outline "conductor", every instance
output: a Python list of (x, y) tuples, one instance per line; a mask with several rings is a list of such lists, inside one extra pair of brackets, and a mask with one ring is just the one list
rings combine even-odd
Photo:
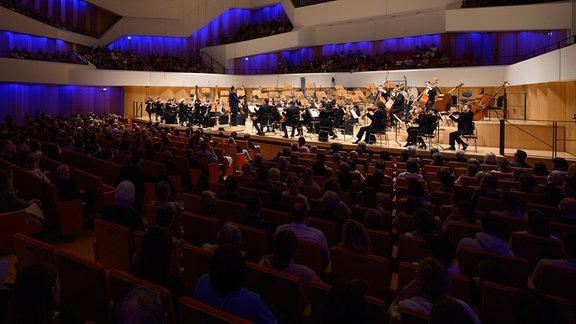
[(385, 124), (387, 119), (387, 115), (385, 103), (379, 100), (376, 105), (376, 109), (373, 115), (367, 114), (365, 115), (372, 120), (371, 121), (370, 125), (365, 126), (361, 127), (357, 135), (357, 140), (352, 143), (356, 144), (361, 140), (365, 132), (366, 134), (366, 142), (369, 143), (370, 141), (370, 135), (372, 132), (384, 130), (386, 125)]
[(449, 118), (458, 123), (458, 127), (457, 131), (449, 133), (449, 146), (446, 150), (455, 150), (455, 142), (456, 142), (462, 145), (462, 149), (465, 150), (469, 146), (464, 143), (460, 137), (462, 135), (473, 134), (473, 112), (471, 112), (469, 104), (464, 104), (460, 116), (456, 119), (452, 114), (452, 112), (450, 112)]

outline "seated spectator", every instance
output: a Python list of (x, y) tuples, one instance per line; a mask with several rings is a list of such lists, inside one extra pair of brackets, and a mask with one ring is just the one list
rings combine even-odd
[(114, 313), (114, 323), (121, 324), (145, 323), (154, 324), (161, 324), (165, 322), (166, 312), (159, 292), (154, 287), (143, 285), (133, 289), (116, 305)]
[(560, 218), (554, 220), (564, 223), (571, 224), (576, 224), (576, 198), (567, 197), (561, 200), (559, 204)]
[(287, 189), (282, 192), (282, 203), (288, 204), (291, 200), (298, 199), (302, 201), (306, 204), (308, 210), (310, 209), (309, 204), (308, 197), (307, 197), (299, 192), (297, 182), (298, 184), (298, 177), (294, 175), (289, 175), (286, 180), (286, 185)]
[(460, 270), (459, 271), (459, 266), (453, 263), (455, 255), (455, 248), (448, 238), (440, 235), (430, 235), (426, 241), (430, 249), (432, 257), (433, 258), (441, 262), (446, 268), (449, 274), (458, 274)]
[(493, 165), (497, 165), (498, 163), (498, 161), (495, 153), (491, 152), (487, 152), (482, 163), (482, 164)]
[(536, 266), (532, 274), (531, 279), (534, 284), (534, 286), (538, 287), (542, 265), (547, 264), (565, 267), (573, 269), (576, 269), (576, 230), (564, 230), (561, 240), (561, 246), (562, 250), (565, 255), (565, 259), (557, 260), (544, 258), (539, 261)]
[(408, 160), (406, 163), (407, 169), (406, 171), (399, 174), (397, 178), (404, 178), (410, 180), (422, 180), (424, 179), (422, 175), (419, 172), (418, 162), (414, 160)]
[(24, 164), (24, 168), (29, 172), (34, 175), (43, 180), (50, 182), (50, 180), (47, 174), (49, 172), (40, 170), (40, 153), (30, 152), (27, 156)]
[(145, 231), (141, 214), (137, 210), (132, 207), (135, 199), (135, 189), (133, 184), (129, 181), (123, 181), (118, 184), (114, 193), (115, 197), (115, 205), (104, 206), (102, 218), (107, 221), (128, 227), (133, 232), (137, 230)]
[(350, 176), (351, 169), (348, 163), (344, 162), (340, 162), (339, 165), (339, 169), (337, 175), (337, 177), (341, 190), (347, 191), (351, 191), (353, 188), (352, 189), (353, 181), (351, 174)]
[(311, 168), (305, 168), (303, 172), (302, 176), (298, 181), (298, 185), (303, 186), (312, 187), (316, 189), (317, 189), (318, 193), (320, 193), (321, 189), (318, 183), (314, 181), (314, 176), (313, 172)]
[(429, 164), (432, 165), (438, 166), (442, 166), (446, 165), (445, 163), (445, 159), (443, 154), (439, 152), (436, 152), (432, 154), (433, 161)]
[(416, 200), (421, 201), (419, 202), (424, 203), (428, 200), (426, 198), (427, 196), (427, 192), (426, 194), (425, 188), (422, 182), (414, 180), (410, 180), (408, 183), (408, 187), (407, 198), (410, 197), (414, 198)]
[(372, 249), (371, 242), (370, 238), (363, 224), (354, 219), (349, 219), (343, 226), (342, 233), (342, 237), (339, 244), (342, 247), (360, 254), (370, 253)]
[(475, 210), (473, 206), (470, 202), (466, 200), (462, 200), (456, 207), (448, 217), (444, 220), (443, 227), (443, 231), (447, 234), (450, 224), (456, 222), (467, 224), (475, 225), (480, 223), (480, 221), (476, 219), (475, 214)]
[(216, 207), (218, 199), (216, 193), (210, 190), (204, 190), (200, 195), (198, 199), (198, 209), (197, 214), (210, 217), (216, 217)]
[(445, 323), (462, 324), (473, 324), (475, 323), (472, 317), (468, 313), (465, 307), (464, 307), (453, 298), (443, 298), (435, 303), (434, 304), (430, 312), (429, 319), (429, 324), (441, 324)]
[(182, 243), (181, 240), (183, 234), (182, 219), (181, 214), (182, 212), (179, 204), (172, 202), (167, 202), (158, 209), (156, 217), (156, 221), (158, 226), (166, 228), (170, 233), (173, 239), (174, 243), (179, 245)]
[(286, 207), (282, 202), (282, 192), (279, 188), (273, 187), (268, 192), (268, 199), (262, 204), (263, 208), (267, 208), (268, 209), (286, 211)]
[(500, 217), (492, 214), (487, 214), (482, 217), (481, 223), (482, 227), (482, 231), (475, 234), (475, 238), (463, 238), (459, 243), (456, 250), (456, 254), (459, 258), (462, 254), (464, 248), (472, 248), (500, 254), (507, 256), (514, 256), (513, 252), (508, 249), (507, 242), (502, 239), (502, 237), (506, 231), (506, 225)]
[(521, 210), (521, 206), (520, 201), (517, 195), (513, 192), (508, 191), (504, 191), (501, 195), (500, 200), (505, 209), (501, 211), (491, 211), (492, 214), (499, 216), (515, 217), (524, 219), (525, 217), (524, 213)]
[(501, 264), (491, 260), (483, 260), (478, 265), (478, 277), (474, 277), (472, 283), (470, 292), (471, 304), (481, 311), (482, 308), (482, 296), (485, 282), (490, 282), (507, 286), (509, 285), (509, 271)]
[(532, 171), (532, 175), (537, 176), (548, 176), (549, 172), (547, 166), (542, 162), (536, 162)]
[(330, 190), (325, 192), (322, 198), (322, 210), (317, 210), (311, 211), (311, 215), (315, 217), (335, 222), (337, 226), (337, 238), (339, 239), (341, 236), (342, 225), (343, 225), (345, 221), (351, 217), (351, 211), (349, 207), (341, 200), (336, 192)]
[(516, 167), (528, 168), (532, 168), (532, 166), (525, 162), (526, 158), (527, 158), (527, 154), (525, 151), (521, 150), (517, 150), (514, 156), (515, 159), (516, 160), (511, 163), (511, 166)]
[(527, 193), (535, 193), (537, 189), (538, 185), (538, 183), (532, 174), (528, 173), (524, 173), (519, 176), (518, 182), (519, 186), (518, 191), (524, 192)]
[(298, 241), (296, 235), (290, 229), (277, 232), (274, 236), (274, 241), (272, 254), (264, 256), (260, 261), (259, 264), (298, 277), (300, 280), (300, 286), (303, 299), (303, 305), (307, 305), (308, 300), (310, 282), (314, 281), (322, 281), (317, 274), (305, 265), (298, 264), (293, 261), (294, 256), (298, 248)]
[(269, 170), (265, 168), (259, 168), (256, 173), (255, 183), (249, 184), (246, 187), (259, 190), (263, 190), (267, 191), (271, 189), (272, 185), (269, 178)]
[[(447, 193), (451, 193), (453, 189), (455, 183), (455, 179), (454, 178), (449, 172), (444, 169), (440, 169), (438, 172), (438, 177), (440, 181), (441, 186), (439, 191), (442, 192)], [(445, 170), (444, 173), (440, 171)]]
[(465, 163), (469, 160), (466, 158), (466, 154), (464, 150), (459, 150), (461, 149), (455, 151), (455, 157), (454, 161), (459, 162), (463, 162)]
[(241, 202), (242, 200), (238, 194), (238, 182), (235, 176), (229, 176), (225, 179), (224, 183), (224, 187), (225, 185), (226, 192), (218, 197), (218, 198), (223, 200)]
[(320, 243), (325, 253), (325, 264), (330, 260), (330, 251), (324, 234), (318, 229), (306, 226), (306, 223), (308, 212), (304, 203), (298, 200), (293, 200), (290, 204), (289, 215), (292, 219), (292, 223), (278, 226), (275, 232), (279, 232), (283, 230), (290, 230), (294, 232), (299, 240), (306, 240)]
[(326, 175), (326, 167), (325, 162), (326, 164), (326, 158), (325, 154), (321, 153), (320, 153), (316, 155), (316, 161), (312, 166), (312, 168), (314, 176), (321, 176), (325, 177)]
[(287, 158), (283, 156), (279, 156), (277, 159), (277, 166), (278, 170), (283, 171), (288, 171), (288, 160)]
[(41, 201), (37, 199), (33, 199), (28, 201), (20, 198), (17, 196), (17, 192), (13, 183), (13, 173), (11, 169), (0, 170), (0, 213), (4, 213), (26, 209), (27, 213), (27, 222), (28, 224), (44, 222), (44, 216), (41, 207)]
[(256, 323), (277, 323), (277, 320), (268, 307), (256, 293), (241, 287), (244, 281), (246, 265), (242, 254), (238, 248), (230, 245), (221, 245), (216, 250), (211, 259), (209, 274), (205, 274), (200, 277), (193, 292), (193, 297), (201, 302)]
[(252, 167), (257, 170), (262, 168), (266, 169), (267, 168), (263, 163), (263, 156), (261, 153), (257, 153), (254, 157), (254, 159), (252, 162)]
[(474, 207), (477, 208), (478, 206), (478, 200), (480, 197), (484, 197), (496, 199), (500, 199), (500, 192), (496, 189), (498, 189), (498, 184), (499, 182), (497, 178), (488, 174), (480, 181), (479, 187), (475, 189), (472, 195), (472, 202)]
[(298, 150), (301, 152), (306, 153), (310, 153), (310, 149), (306, 146), (306, 142), (305, 138), (301, 136), (301, 137), (298, 138)]
[(558, 206), (563, 196), (562, 187), (567, 177), (565, 173), (557, 170), (552, 170), (549, 174), (547, 178), (547, 183), (542, 186), (538, 186), (537, 190), (540, 194), (541, 198), (541, 203), (545, 205), (552, 206)]
[(138, 264), (131, 272), (135, 275), (145, 280), (168, 289), (171, 293), (174, 305), (177, 305), (179, 298), (186, 294), (186, 289), (184, 284), (180, 277), (173, 275), (170, 271), (171, 259), (173, 255), (173, 240), (170, 233), (166, 228), (158, 226), (150, 229), (146, 232), (143, 238), (140, 250), (140, 254), (138, 260)]
[[(282, 182), (281, 179), (281, 171), (277, 168), (272, 168), (268, 169), (268, 174), (269, 180), (272, 186), (275, 187), (279, 188), (283, 191), (287, 190), (287, 183)], [(290, 175), (286, 180), (286, 182), (288, 182), (288, 178), (295, 177), (297, 176), (293, 175)], [(294, 178), (289, 182), (294, 182)]]
[(44, 265), (38, 264), (25, 267), (19, 271), (11, 291), (11, 300), (8, 311), (6, 323), (65, 323), (72, 318), (67, 318), (65, 314), (57, 311), (60, 298), (60, 288), (58, 276), (55, 268), (49, 265)]
[[(217, 244), (211, 244), (207, 243), (203, 244), (202, 248), (213, 253), (218, 247), (218, 246), (226, 244), (234, 246), (238, 248), (241, 246), (242, 234), (241, 230), (236, 225), (229, 223), (225, 223), (220, 229), (217, 234)], [(243, 256), (246, 253), (242, 252)]]
[(569, 166), (567, 161), (566, 160), (566, 159), (559, 157), (555, 157), (557, 158), (553, 158), (552, 163), (553, 161), (553, 170), (562, 171), (568, 171)]
[[(400, 320), (400, 306), (429, 314), (434, 304), (438, 301), (447, 298), (454, 298), (447, 295), (450, 285), (450, 279), (447, 270), (438, 260), (432, 258), (428, 258), (419, 262), (415, 279), (403, 288), (393, 301), (388, 310), (391, 319)], [(458, 299), (453, 299), (462, 306), (473, 320), (474, 323), (480, 323), (478, 317), (467, 303)]]
[(384, 227), (383, 213), (378, 209), (368, 209), (365, 214), (364, 217), (364, 223), (363, 221), (364, 226), (368, 229), (377, 230), (385, 230)]
[(266, 231), (268, 239), (269, 247), (271, 247), (271, 245), (275, 228), (274, 224), (267, 221), (262, 220), (260, 216), (262, 208), (260, 197), (256, 194), (251, 194), (246, 197), (246, 209), (247, 213), (243, 215), (239, 215), (235, 218), (235, 222), (239, 224), (259, 229)]
[(423, 239), (425, 240), (429, 238), (434, 232), (436, 225), (435, 217), (431, 212), (423, 208), (419, 208), (421, 209), (416, 210), (413, 216), (414, 223), (414, 227), (413, 231), (404, 233), (404, 235)]
[(539, 210), (531, 209), (527, 214), (526, 221), (528, 229), (527, 230), (518, 232), (519, 233), (533, 235), (533, 236), (549, 238), (554, 239), (559, 239), (555, 236), (550, 234), (549, 229), (549, 224), (550, 220), (546, 215)]
[(252, 164), (251, 164), (248, 162), (247, 162), (242, 165), (241, 174), (242, 177), (255, 177), (256, 173), (253, 170)]
[(170, 201), (170, 199), (172, 195), (172, 189), (169, 182), (167, 181), (160, 181), (156, 183), (154, 187), (155, 199), (152, 203), (156, 206), (161, 206)]
[(196, 184), (193, 188), (191, 193), (194, 194), (199, 195), (203, 192), (207, 190), (211, 190), (211, 185), (209, 176), (205, 174), (201, 174), (198, 178)]

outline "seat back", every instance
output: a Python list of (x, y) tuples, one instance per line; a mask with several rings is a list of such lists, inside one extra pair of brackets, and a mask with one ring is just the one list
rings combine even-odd
[(190, 296), (200, 276), (209, 272), (212, 253), (199, 247), (189, 244), (183, 244), (182, 249), (183, 280), (186, 285), (187, 292)]
[[(469, 289), (469, 278), (465, 276), (458, 274), (449, 274), (451, 282), (449, 294), (454, 297), (463, 300), (469, 300), (470, 296)], [(413, 263), (404, 262), (400, 262), (398, 269), (398, 284), (396, 292), (399, 293), (402, 289), (402, 288), (408, 284), (415, 278), (416, 274), (417, 264)]]
[(95, 244), (95, 257), (96, 261), (104, 264), (107, 269), (117, 269), (129, 272), (132, 265), (132, 259), (134, 252), (134, 246), (132, 240), (132, 234), (129, 228), (124, 226), (98, 219), (94, 219), (94, 229), (96, 241)]
[(109, 287), (104, 265), (62, 250), (55, 250), (55, 257), (57, 269), (60, 280), (60, 306), (62, 311), (68, 314), (73, 318), (75, 322), (85, 322), (92, 321), (96, 323), (110, 323), (110, 296)]
[(109, 281), (112, 300), (115, 308), (125, 296), (136, 287), (144, 285), (153, 287), (159, 292), (161, 301), (165, 311), (166, 311), (166, 316), (165, 323), (176, 323), (176, 319), (174, 309), (171, 292), (165, 288), (154, 284), (122, 271), (114, 269), (109, 272)]
[(368, 290), (366, 294), (385, 300), (388, 296), (390, 280), (390, 275), (389, 262), (387, 258), (382, 257), (370, 254), (359, 254), (349, 250), (335, 246), (331, 246), (331, 262), (332, 266), (331, 277), (331, 282), (337, 282), (341, 280), (348, 280), (360, 277), (367, 281), (369, 286)]
[(18, 269), (26, 268), (26, 267), (37, 264), (54, 264), (54, 247), (51, 245), (20, 233), (16, 233), (13, 237), (14, 247), (18, 262)]
[(544, 264), (541, 269), (540, 276), (538, 279), (538, 289), (544, 293), (550, 295), (565, 298), (571, 301), (576, 301), (576, 269), (560, 266), (548, 264)]
[[(310, 318), (317, 318), (319, 315), (323, 305), (331, 290), (331, 285), (319, 281), (315, 281), (310, 283), (310, 297), (311, 313)], [(366, 302), (368, 318), (368, 322), (373, 323), (386, 323), (388, 320), (386, 303), (382, 300), (368, 295), (363, 295)]]
[(184, 296), (179, 299), (180, 323), (218, 324), (248, 324), (252, 322), (237, 316), (205, 304), (192, 298)]
[(427, 257), (431, 256), (430, 249), (428, 245), (423, 239), (404, 235), (398, 235), (398, 262), (416, 262)]
[(413, 309), (405, 307), (400, 307), (399, 310), (401, 318), (401, 323), (404, 324), (425, 324), (429, 323), (429, 315), (423, 312)]
[(252, 227), (234, 223), (231, 224), (237, 225), (242, 234), (241, 248), (246, 254), (245, 256), (246, 260), (253, 262), (259, 262), (264, 255), (268, 252), (268, 243), (267, 234), (264, 230)]
[(201, 246), (205, 243), (215, 243), (217, 240), (217, 234), (220, 228), (218, 219), (199, 215), (187, 212), (182, 212), (182, 224), (184, 229), (184, 233), (183, 237), (186, 242), (197, 246)]
[[(518, 292), (519, 289), (490, 282), (485, 282), (483, 287), (482, 298), (482, 306), (481, 319), (483, 323), (490, 323), (499, 324), (512, 323), (516, 322), (512, 300), (513, 295)], [(548, 323), (559, 323), (568, 324), (570, 315), (570, 303), (566, 300), (550, 296), (545, 296), (546, 300), (544, 304), (544, 312)]]
[[(180, 276), (181, 263), (181, 259), (180, 254), (181, 256), (180, 248), (179, 244), (173, 241), (172, 246), (170, 260), (170, 273), (175, 276)], [(133, 232), (134, 242), (134, 252), (132, 255), (131, 259), (134, 265), (138, 265), (140, 257), (142, 243), (146, 232), (137, 230)]]
[(0, 254), (6, 254), (14, 252), (14, 245), (13, 238), (16, 233), (26, 234), (27, 224), (27, 215), (25, 210), (19, 210), (0, 214)]
[(385, 231), (367, 229), (367, 232), (372, 244), (372, 254), (388, 258), (391, 256), (392, 245), (391, 241), (391, 237), (389, 233)]
[(324, 235), (326, 239), (329, 246), (336, 245), (337, 243), (337, 226), (335, 222), (318, 218), (312, 217), (308, 217), (307, 222), (307, 226), (315, 228), (321, 231)]
[(556, 239), (552, 239), (545, 237), (540, 237), (524, 233), (514, 232), (511, 237), (509, 244), (510, 248), (516, 256), (527, 259), (530, 267), (530, 271), (532, 271), (540, 259), (544, 258), (555, 259), (560, 259), (564, 258), (564, 254), (562, 251), (560, 240)]
[(298, 248), (295, 255), (293, 259), (295, 263), (305, 265), (315, 272), (320, 278), (324, 277), (325, 268), (323, 260), (325, 259), (325, 253), (320, 243), (311, 241), (303, 240), (298, 240)]
[(244, 287), (259, 294), (262, 299), (268, 304), (274, 305), (279, 311), (295, 321), (300, 321), (302, 318), (302, 307), (303, 305), (299, 278), (285, 273), (247, 261)]
[(461, 222), (453, 221), (449, 221), (447, 228), (448, 237), (453, 246), (457, 246), (461, 239), (466, 238), (474, 238), (475, 234), (482, 231), (481, 225), (477, 224), (470, 224)]
[(460, 265), (462, 274), (470, 278), (478, 276), (478, 264), (485, 260), (490, 260), (499, 263), (507, 269), (509, 273), (509, 283), (511, 286), (523, 289), (526, 288), (529, 272), (528, 260), (522, 258), (502, 255), (496, 253), (488, 252), (476, 249), (464, 248)]

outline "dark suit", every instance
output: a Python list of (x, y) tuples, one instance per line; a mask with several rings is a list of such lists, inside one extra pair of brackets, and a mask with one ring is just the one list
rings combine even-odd
[(231, 90), (229, 94), (229, 105), (232, 116), (231, 117), (231, 126), (236, 126), (238, 121), (237, 122), (238, 114), (239, 103), (241, 99), (241, 98), (237, 95), (235, 90)]
[(367, 126), (361, 127), (357, 136), (358, 140), (362, 140), (364, 133), (366, 133), (366, 142), (370, 142), (370, 136), (371, 132), (383, 130), (385, 129), (385, 123), (387, 119), (387, 112), (383, 109), (377, 109), (373, 115), (367, 114), (366, 116), (371, 119), (371, 124)]
[(473, 116), (474, 114), (470, 111), (466, 111), (468, 112), (461, 113), (459, 117), (456, 118), (450, 114), (449, 118), (458, 123), (458, 130), (449, 134), (449, 144), (452, 148), (456, 142), (460, 144), (464, 144), (460, 136), (461, 135), (473, 134)]
[(264, 125), (268, 125), (268, 121), (271, 116), (273, 111), (271, 106), (267, 104), (262, 104), (264, 105), (261, 105), (258, 111), (258, 116), (254, 123), (255, 127), (258, 132), (259, 133), (263, 133), (263, 127)]
[(435, 99), (437, 95), (437, 91), (433, 86), (428, 92), (428, 99), (426, 103), (426, 108), (432, 107), (435, 103)]
[[(436, 122), (438, 117), (435, 115), (429, 115), (421, 114), (418, 120), (419, 127), (412, 127), (408, 128), (408, 136), (407, 140), (408, 144), (412, 145), (416, 144), (417, 134), (424, 133), (429, 134), (435, 132)], [(418, 138), (419, 142), (423, 143), (422, 139)]]
[(288, 137), (287, 128), (286, 126), (292, 126), (291, 138), (292, 137), (294, 137), (294, 133), (296, 128), (300, 128), (300, 122), (299, 124), (300, 115), (299, 117), (300, 112), (299, 108), (294, 105), (292, 105), (287, 108), (284, 122), (282, 122), (282, 127), (284, 131), (285, 137)]

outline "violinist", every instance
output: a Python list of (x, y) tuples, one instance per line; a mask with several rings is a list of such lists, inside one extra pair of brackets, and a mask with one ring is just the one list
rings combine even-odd
[(416, 135), (423, 133), (428, 134), (435, 132), (436, 123), (438, 118), (433, 108), (427, 108), (425, 113), (421, 113), (418, 118), (417, 121), (419, 125), (418, 127), (409, 127), (407, 130), (408, 134), (407, 143), (403, 147), (407, 147), (411, 145), (415, 145), (417, 140), (420, 144), (420, 148), (425, 148), (427, 147), (422, 138)]
[[(354, 124), (358, 124), (358, 118), (356, 117), (360, 116), (360, 111), (358, 105), (354, 103), (351, 103), (352, 106), (350, 106), (344, 117), (344, 124), (345, 134), (348, 135), (353, 135), (353, 130)], [(351, 112), (354, 111), (354, 113)]]
[(268, 132), (269, 130), (268, 121), (273, 112), (273, 108), (275, 111), (275, 108), (271, 107), (269, 104), (270, 101), (268, 97), (264, 99), (264, 104), (261, 105), (258, 111), (258, 116), (256, 120), (254, 122), (254, 126), (256, 129), (259, 135), (263, 136), (264, 134), (264, 126), (265, 124), (268, 128)]
[(374, 113), (373, 115), (367, 114), (366, 116), (371, 119), (371, 124), (366, 126), (361, 127), (357, 136), (357, 140), (352, 143), (356, 144), (361, 141), (364, 134), (366, 133), (366, 142), (370, 142), (370, 136), (371, 132), (376, 131), (384, 130), (386, 126), (387, 116), (386, 107), (384, 102), (378, 101), (376, 104)]
[(155, 121), (158, 121), (159, 116), (160, 117), (162, 121), (163, 118), (164, 106), (161, 98), (159, 97), (158, 97), (155, 102), (154, 104), (155, 110), (154, 108), (155, 114)]
[(322, 130), (322, 128), (330, 129), (330, 133), (328, 134), (333, 138), (331, 139), (336, 139), (337, 135), (333, 132), (334, 123), (335, 111), (336, 111), (333, 107), (329, 102), (325, 104), (325, 108), (320, 112), (319, 117), (320, 121), (319, 126)]
[(401, 88), (399, 84), (396, 89), (395, 88), (393, 98), (394, 102), (394, 106), (390, 112), (391, 114), (395, 114), (403, 113), (405, 108), (405, 98), (406, 100), (405, 92), (402, 86)]
[(154, 101), (150, 95), (146, 100), (146, 106), (145, 110), (148, 114), (149, 118), (149, 121), (152, 122), (151, 116), (154, 111)]
[(470, 110), (470, 106), (467, 104), (462, 105), (462, 111), (459, 117), (455, 118), (452, 114), (452, 111), (449, 112), (449, 118), (458, 123), (458, 127), (457, 131), (449, 133), (449, 146), (446, 150), (455, 150), (455, 142), (459, 143), (464, 151), (469, 146), (464, 143), (460, 137), (462, 135), (473, 134), (473, 119), (474, 113)]

